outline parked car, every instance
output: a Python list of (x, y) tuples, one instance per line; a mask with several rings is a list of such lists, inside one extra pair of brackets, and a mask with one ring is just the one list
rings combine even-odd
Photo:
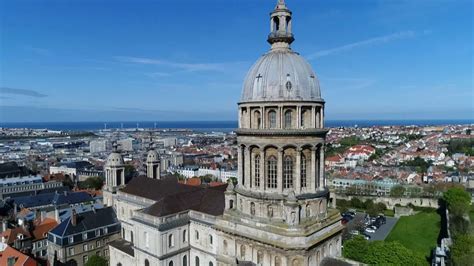
[(372, 228), (369, 227), (365, 229), (365, 232), (368, 233), (375, 233), (375, 230)]
[(355, 230), (351, 230), (350, 233), (352, 235), (359, 235), (360, 234), (359, 231)]

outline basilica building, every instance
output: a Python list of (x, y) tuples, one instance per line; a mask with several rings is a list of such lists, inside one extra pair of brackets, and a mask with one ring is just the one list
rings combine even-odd
[(341, 255), (341, 225), (339, 212), (330, 206), (324, 168), (324, 150), (327, 131), (324, 126), (324, 101), (321, 96), (318, 78), (307, 61), (290, 48), (294, 38), (292, 31), (292, 14), (283, 0), (279, 0), (275, 8), (270, 15), (270, 32), (267, 39), (271, 47), (250, 69), (244, 81), (242, 95), (238, 104), (239, 126), (237, 130), (238, 152), (238, 183), (214, 187), (195, 187), (178, 183), (176, 179), (160, 177), (159, 155), (151, 148), (147, 157), (147, 175), (134, 178), (126, 185), (124, 177), (124, 163), (119, 152), (115, 150), (108, 159), (105, 167), (106, 183), (104, 190), (104, 203), (114, 207), (122, 226), (122, 239), (110, 243), (110, 265), (208, 266), (227, 265), (258, 265), (281, 266), (328, 265), (328, 260)]

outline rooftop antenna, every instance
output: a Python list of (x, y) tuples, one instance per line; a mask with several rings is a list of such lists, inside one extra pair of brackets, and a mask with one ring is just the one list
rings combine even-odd
[(107, 128), (107, 123), (104, 123), (104, 130), (108, 129)]
[(121, 123), (121, 129), (123, 129), (123, 123)]
[(136, 126), (137, 131), (139, 127), (139, 123), (137, 121)]
[(154, 129), (156, 129), (156, 127), (157, 123), (155, 121), (154, 123)]

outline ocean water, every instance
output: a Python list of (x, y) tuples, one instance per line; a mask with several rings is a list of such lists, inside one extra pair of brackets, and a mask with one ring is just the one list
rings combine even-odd
[[(143, 121), (135, 122), (128, 121), (126, 122), (14, 122), (4, 123), (0, 122), (0, 127), (9, 128), (21, 128), (44, 129), (71, 131), (91, 131), (100, 130), (105, 128), (110, 129), (144, 128), (151, 129), (155, 128), (160, 129), (190, 129), (198, 131), (230, 131), (238, 127), (237, 121), (156, 121)], [(361, 127), (384, 126), (398, 126), (403, 125), (407, 126), (412, 125), (422, 126), (435, 125), (461, 125), (474, 124), (474, 120), (326, 120), (325, 127), (352, 127), (356, 126)]]

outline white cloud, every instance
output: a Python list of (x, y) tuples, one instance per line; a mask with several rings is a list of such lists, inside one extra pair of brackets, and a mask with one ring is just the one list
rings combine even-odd
[(391, 34), (377, 37), (344, 45), (337, 47), (329, 49), (322, 50), (309, 55), (306, 57), (310, 60), (326, 56), (343, 52), (349, 51), (356, 48), (373, 45), (378, 44), (386, 43), (397, 40), (412, 38), (416, 36), (416, 32), (412, 31), (403, 31)]
[(187, 63), (175, 62), (166, 60), (138, 57), (120, 56), (116, 56), (115, 59), (121, 62), (138, 64), (153, 65), (159, 65), (167, 67), (175, 68), (183, 70), (192, 72), (197, 71), (217, 71), (221, 72), (231, 65), (235, 64), (237, 63)]

